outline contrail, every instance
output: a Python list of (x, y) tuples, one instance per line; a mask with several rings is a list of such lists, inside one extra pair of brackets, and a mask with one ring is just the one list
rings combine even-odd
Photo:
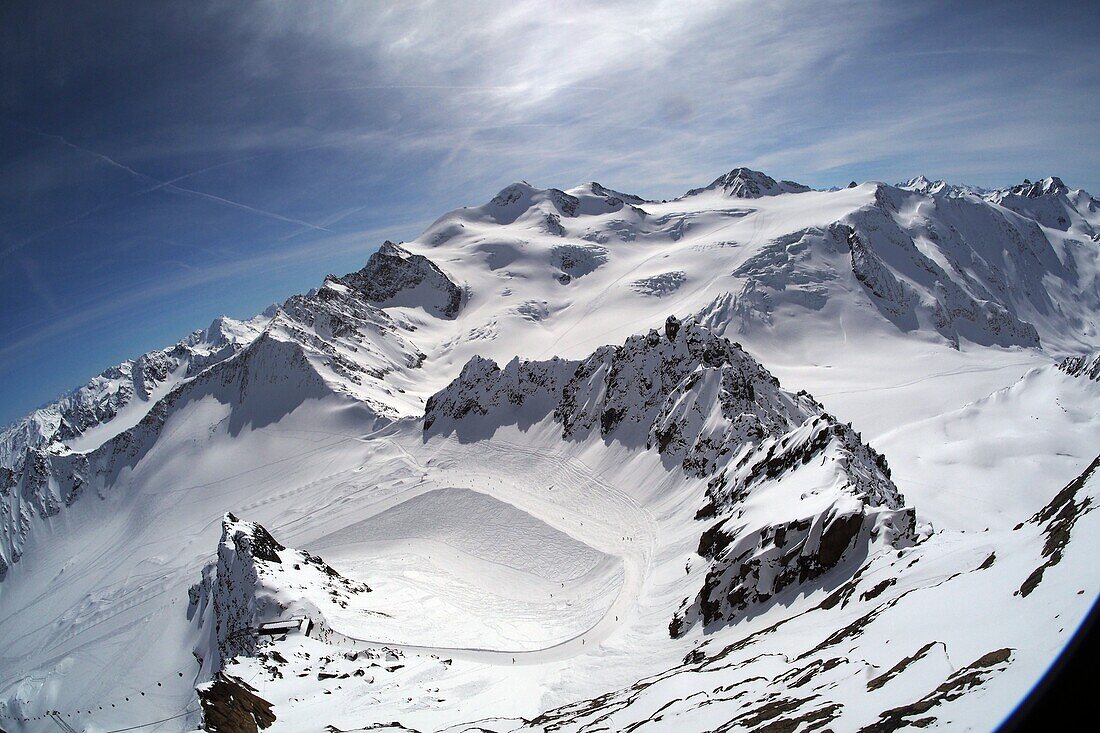
[[(153, 185), (132, 195), (142, 195), (158, 190), (167, 190), (204, 199), (268, 218), (318, 231), (335, 233), (330, 229), (309, 222), (251, 206), (215, 195), (178, 185), (178, 182), (229, 164), (246, 161), (259, 156), (253, 156), (211, 166), (164, 181), (145, 174), (100, 152), (77, 145), (60, 135), (48, 133), (22, 124), (8, 118), (4, 118), (8, 123), (33, 134), (51, 140), (76, 151), (92, 156), (109, 165)], [(0, 252), (0, 256), (6, 256), (18, 250), (47, 233), (79, 221), (117, 202), (116, 200), (92, 208), (66, 221), (39, 232), (9, 246)]]

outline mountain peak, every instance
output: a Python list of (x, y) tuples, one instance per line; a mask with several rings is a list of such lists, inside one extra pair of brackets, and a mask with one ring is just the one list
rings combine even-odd
[(420, 307), (433, 314), (447, 318), (453, 318), (461, 307), (462, 291), (436, 264), (424, 256), (413, 253), (387, 239), (376, 253), (372, 254), (365, 266), (359, 270), (335, 279), (341, 286), (350, 288), (360, 294), (370, 302), (380, 305), (392, 305)]
[(1068, 193), (1069, 189), (1058, 176), (1050, 176), (1032, 183), (1028, 178), (1021, 183), (1011, 187), (1007, 192), (1028, 198), (1037, 198), (1047, 196), (1056, 196)]
[(942, 180), (932, 180), (923, 175), (919, 175), (910, 179), (905, 184), (899, 184), (898, 187), (904, 189), (927, 194), (938, 192), (948, 185)]
[(637, 205), (647, 202), (646, 200), (636, 195), (626, 193), (609, 188), (595, 181), (591, 181), (573, 190), (575, 192), (584, 192), (594, 196), (606, 198), (612, 200), (617, 199), (623, 201), (628, 204)]
[(721, 190), (727, 195), (734, 198), (752, 199), (789, 193), (801, 193), (813, 190), (806, 186), (792, 181), (784, 180), (778, 181), (762, 172), (743, 167), (737, 167), (716, 179), (706, 187), (690, 190), (685, 196), (692, 196), (706, 191)]
[(983, 195), (989, 192), (985, 189), (965, 184), (950, 183), (942, 179), (932, 180), (922, 174), (903, 183), (897, 184), (896, 187), (905, 190), (931, 196), (944, 195), (950, 197), (958, 197), (968, 194)]

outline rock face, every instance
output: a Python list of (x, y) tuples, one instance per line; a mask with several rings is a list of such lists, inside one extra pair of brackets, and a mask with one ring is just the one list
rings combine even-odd
[[(806, 393), (792, 394), (745, 351), (695, 322), (668, 318), (663, 329), (632, 337), (621, 346), (603, 346), (584, 360), (510, 361), (503, 369), (483, 357), (470, 360), (456, 380), (427, 401), (424, 423), (426, 435), (456, 433), (461, 440), (484, 438), (502, 424), (530, 425), (550, 415), (561, 427), (563, 441), (595, 437), (657, 452), (665, 463), (696, 477), (711, 477), (698, 519), (710, 521), (699, 542), (699, 553), (710, 565), (698, 597), (686, 600), (669, 627), (675, 636), (699, 621), (707, 625), (734, 622), (744, 610), (765, 603), (786, 588), (811, 581), (840, 566), (866, 555), (875, 544), (899, 546), (916, 540), (915, 516), (891, 481), (886, 461)], [(792, 493), (791, 486), (814, 486), (811, 493)]]
[(562, 272), (558, 279), (564, 284), (593, 272), (608, 261), (608, 250), (604, 247), (593, 244), (567, 244), (555, 247), (551, 254), (553, 265)]
[(370, 592), (369, 586), (346, 579), (316, 556), (284, 547), (261, 525), (240, 520), (228, 512), (223, 519), (222, 532), (216, 560), (204, 568), (201, 580), (189, 589), (188, 617), (200, 634), (194, 651), (202, 666), (202, 676), (210, 680), (220, 673), (225, 663), (235, 656), (255, 654), (259, 638), (258, 629), (263, 623), (288, 619), (293, 616), (308, 617), (316, 629), (313, 634), (325, 634), (324, 609), (327, 604), (347, 604), (346, 598)]
[(405, 249), (387, 240), (377, 252), (372, 255), (362, 269), (344, 276), (337, 280), (359, 293), (368, 301), (379, 306), (390, 306), (399, 305), (420, 307), (440, 317), (454, 318), (462, 307), (463, 291), (442, 272), (437, 265), (424, 256), (412, 254)]
[[(958, 269), (951, 273), (922, 251), (914, 235), (902, 229), (891, 214), (906, 205), (895, 189), (881, 187), (873, 205), (857, 212), (843, 226), (851, 254), (851, 270), (882, 314), (904, 330), (914, 330), (925, 321), (957, 348), (962, 337), (984, 345), (1016, 345), (1036, 347), (1041, 343), (1035, 326), (1021, 319), (1017, 313), (1025, 310), (1048, 311), (1042, 289), (1036, 281), (1044, 272), (1064, 270), (1053, 251), (1037, 230), (1021, 232), (986, 219), (991, 229), (999, 229), (1005, 237), (1014, 239), (1023, 246), (983, 253), (981, 259), (973, 258), (973, 270), (964, 277)], [(949, 264), (960, 262), (968, 246), (958, 229), (942, 231), (931, 229), (925, 235), (937, 244)], [(950, 199), (941, 203), (944, 208), (968, 209), (964, 216), (987, 217), (989, 212), (979, 204), (965, 199)], [(1005, 271), (1017, 272), (1017, 288), (1022, 279), (1028, 283), (1018, 291), (1025, 297), (1016, 296)]]
[(221, 733), (255, 733), (259, 730), (268, 728), (276, 719), (271, 703), (258, 696), (257, 690), (241, 680), (227, 675), (219, 675), (216, 679), (197, 688), (198, 697), (202, 707), (204, 726), (205, 730)]
[[(1095, 508), (1093, 498), (1083, 490), (1100, 475), (1100, 455), (1098, 455), (1083, 472), (1068, 484), (1042, 509), (1034, 514), (1027, 522), (1041, 527), (1045, 538), (1042, 550), (1043, 563), (1032, 572), (1023, 583), (1017, 593), (1026, 598), (1042, 581), (1046, 570), (1059, 564), (1063, 557), (1063, 553), (1070, 540), (1075, 526), (1079, 520)], [(1014, 529), (1019, 530), (1022, 524)]]

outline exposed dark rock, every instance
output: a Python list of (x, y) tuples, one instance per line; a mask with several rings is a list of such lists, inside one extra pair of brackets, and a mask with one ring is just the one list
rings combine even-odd
[(1015, 185), (1008, 190), (1009, 193), (1027, 198), (1039, 198), (1047, 196), (1058, 196), (1069, 192), (1068, 188), (1059, 177), (1053, 176), (1034, 182), (1026, 179), (1020, 184)]
[(1092, 497), (1086, 496), (1078, 500), (1076, 496), (1100, 466), (1100, 454), (1082, 473), (1067, 485), (1042, 509), (1030, 518), (1029, 522), (1043, 526), (1043, 533), (1046, 537), (1042, 550), (1043, 564), (1034, 570), (1023, 583), (1017, 593), (1025, 598), (1039, 585), (1046, 570), (1058, 564), (1061, 560), (1063, 551), (1070, 538), (1071, 531), (1079, 518), (1093, 509)]
[(259, 697), (256, 689), (239, 679), (228, 675), (218, 674), (212, 682), (198, 687), (198, 695), (203, 712), (204, 730), (214, 733), (256, 733), (271, 726), (276, 720), (271, 703)]
[(923, 717), (934, 708), (944, 703), (958, 699), (974, 688), (980, 686), (993, 675), (1003, 670), (1011, 657), (1012, 651), (1006, 648), (987, 653), (969, 665), (952, 674), (946, 681), (924, 697), (910, 704), (897, 707), (881, 713), (878, 721), (861, 729), (859, 733), (892, 733), (900, 728), (912, 725), (923, 727), (935, 721), (934, 717)]
[(868, 681), (867, 685), (868, 691), (873, 691), (880, 688), (893, 678), (902, 672), (915, 662), (922, 658), (933, 648), (938, 644), (942, 646), (942, 642), (933, 641), (926, 644), (917, 651), (913, 655), (905, 657), (892, 667), (886, 672)]
[(880, 595), (897, 582), (897, 578), (891, 577), (880, 582), (860, 595), (860, 601), (872, 600)]
[(675, 341), (676, 337), (681, 325), (679, 320), (673, 315), (669, 315), (665, 322), (665, 332), (666, 336), (669, 341)]
[[(284, 547), (260, 524), (242, 521), (227, 513), (224, 517), (216, 561), (203, 568), (201, 580), (189, 589), (188, 619), (203, 633), (194, 651), (205, 675), (216, 675), (233, 657), (256, 654), (260, 643), (259, 627), (265, 622), (285, 620), (289, 603), (293, 603), (294, 591), (304, 583), (311, 583), (324, 592), (333, 604), (346, 608), (348, 597), (372, 591), (368, 585), (346, 579), (317, 556)], [(321, 627), (323, 618), (311, 618), (311, 623)], [(287, 572), (293, 573), (293, 581), (288, 580)]]
[[(662, 330), (630, 337), (623, 346), (603, 346), (583, 361), (511, 362), (503, 368), (478, 356), (469, 361), (457, 379), (427, 401), (424, 422), (425, 433), (454, 431), (475, 438), (516, 419), (537, 420), (552, 410), (566, 440), (582, 440), (596, 431), (605, 440), (656, 450), (667, 463), (698, 477), (719, 474), (708, 483), (706, 504), (698, 516), (721, 518), (701, 533), (699, 553), (712, 562), (698, 597), (671, 620), (670, 633), (682, 633), (698, 620), (706, 624), (733, 622), (747, 607), (762, 604), (789, 587), (818, 578), (853, 557), (883, 532), (887, 543), (913, 541), (916, 519), (891, 481), (885, 458), (863, 443), (851, 428), (837, 421), (806, 393), (786, 393), (772, 375), (740, 348), (689, 319), (682, 322), (670, 316)], [(727, 521), (752, 487), (807, 465), (811, 460), (833, 461), (845, 477), (842, 493), (854, 500), (821, 513), (751, 530)], [(699, 394), (716, 395), (703, 401)], [(740, 454), (735, 466), (728, 462)]]
[(558, 280), (565, 284), (575, 279), (583, 277), (593, 272), (608, 261), (608, 249), (594, 244), (565, 244), (554, 247), (551, 253), (551, 263), (562, 272)]
[(1058, 365), (1058, 369), (1072, 376), (1085, 378), (1095, 381), (1100, 381), (1100, 350), (1091, 354), (1069, 357), (1062, 360)]

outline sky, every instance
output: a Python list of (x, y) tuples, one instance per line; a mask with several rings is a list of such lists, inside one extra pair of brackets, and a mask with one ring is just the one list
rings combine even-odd
[(384, 239), (409, 240), (447, 210), (483, 203), (513, 180), (565, 189), (589, 180), (647, 197), (672, 198), (741, 164), (820, 188), (867, 180), (900, 181), (919, 175), (991, 187), (1058, 174), (1069, 186), (1100, 193), (1100, 3), (783, 1), (533, 2), (65, 2), (8, 0), (0, 5), (0, 424), (9, 422), (122, 360), (174, 343), (222, 314), (245, 318), (321, 282), (325, 274), (357, 270)]

